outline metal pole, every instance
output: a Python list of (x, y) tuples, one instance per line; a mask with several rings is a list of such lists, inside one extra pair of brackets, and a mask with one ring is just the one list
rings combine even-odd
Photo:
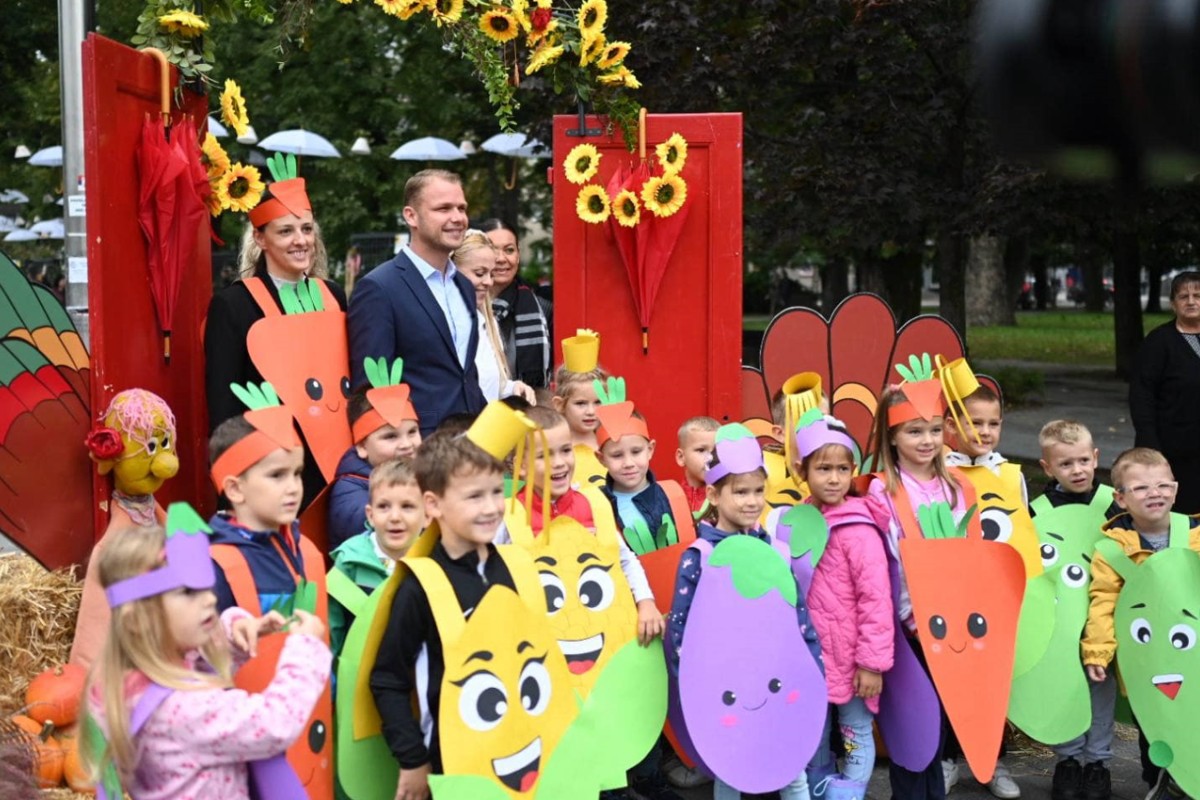
[(67, 274), (67, 309), (85, 345), (89, 342), (87, 245), (85, 183), (82, 66), (81, 47), (87, 32), (85, 3), (90, 0), (58, 0), (60, 81), (61, 86), (65, 247)]

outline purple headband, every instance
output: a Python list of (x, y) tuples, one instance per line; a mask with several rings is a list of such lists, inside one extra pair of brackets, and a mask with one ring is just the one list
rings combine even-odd
[(750, 473), (760, 469), (765, 469), (762, 451), (752, 432), (739, 422), (722, 426), (716, 433), (715, 453), (717, 464), (707, 469), (705, 473), (706, 484), (711, 486), (728, 475)]
[(824, 416), (814, 420), (810, 423), (796, 429), (795, 434), (795, 440), (797, 451), (802, 459), (810, 455), (822, 447), (831, 444), (840, 444), (849, 449), (853, 457), (858, 453), (857, 445), (847, 432), (843, 423), (832, 416)]
[(110, 608), (184, 587), (195, 590), (211, 589), (215, 583), (215, 572), (209, 550), (208, 534), (212, 531), (187, 503), (174, 503), (169, 507), (166, 522), (165, 565), (144, 574), (116, 582), (105, 590)]

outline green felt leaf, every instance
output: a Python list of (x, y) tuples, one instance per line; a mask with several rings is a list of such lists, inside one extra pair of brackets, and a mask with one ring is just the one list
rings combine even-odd
[(664, 513), (657, 533), (655, 542), (658, 549), (663, 549), (677, 544), (679, 540), (677, 531), (674, 522), (669, 514)]
[(399, 385), (402, 381), (404, 365), (404, 359), (399, 357), (393, 360), (390, 375), (389, 385)]
[(713, 550), (707, 563), (711, 567), (731, 567), (733, 586), (745, 599), (756, 599), (776, 589), (789, 604), (795, 606), (797, 601), (797, 586), (789, 565), (771, 545), (752, 536), (739, 534), (726, 537)]
[(739, 440), (747, 438), (754, 438), (753, 433), (744, 425), (740, 423), (729, 423), (718, 428), (715, 437), (715, 442), (719, 442)]
[(191, 505), (185, 502), (177, 502), (169, 505), (165, 525), (167, 537), (177, 534), (197, 534), (201, 533), (211, 535), (212, 531), (206, 522), (195, 510)]
[(302, 313), (310, 313), (316, 310), (313, 302), (311, 281), (305, 279), (298, 282), (296, 289), (297, 297), (299, 301)]
[(267, 159), (267, 167), (275, 181), (281, 181), (293, 178), (298, 177), (297, 163), (294, 155), (281, 153), (277, 153)]
[(378, 388), (385, 385), (383, 377), (381, 373), (385, 369), (383, 357), (376, 359), (366, 357), (363, 362), (365, 375), (370, 385), (374, 388)]
[(294, 609), (300, 609), (312, 614), (316, 613), (318, 594), (318, 588), (315, 583), (305, 580), (301, 580), (298, 584), (295, 594)]
[(692, 514), (694, 521), (699, 521), (707, 514), (711, 506), (710, 502), (706, 498), (701, 508)]
[(895, 369), (904, 381), (909, 382), (916, 382), (916, 379), (914, 375), (908, 368), (901, 364), (896, 364)]
[(797, 420), (795, 426), (795, 431), (799, 430), (824, 419), (824, 414), (820, 408), (811, 408), (804, 412)]
[(593, 386), (602, 405), (609, 405), (627, 401), (625, 378), (610, 376), (605, 383), (596, 378), (593, 382)]
[(279, 294), (282, 307), (285, 315), (291, 315), (303, 313), (303, 309), (300, 302), (295, 286), (290, 284), (282, 284), (279, 288)]
[(814, 506), (806, 504), (797, 504), (784, 513), (780, 520), (780, 524), (790, 526), (789, 547), (793, 558), (798, 558), (805, 554), (810, 554), (810, 562), (815, 567), (823, 555), (830, 539), (828, 525), (824, 517)]
[(644, 520), (640, 519), (624, 529), (624, 536), (629, 547), (638, 555), (644, 555), (655, 550), (655, 546), (648, 527)]
[(281, 405), (279, 398), (270, 382), (263, 382), (260, 386), (249, 382), (244, 386), (237, 384), (231, 384), (230, 389), (239, 400), (250, 410), (256, 410)]

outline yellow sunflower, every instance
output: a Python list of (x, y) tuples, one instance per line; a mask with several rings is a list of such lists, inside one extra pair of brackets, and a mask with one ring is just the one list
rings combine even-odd
[(578, 194), (576, 206), (576, 212), (580, 219), (586, 222), (596, 224), (603, 223), (609, 218), (611, 211), (609, 198), (603, 187), (594, 184), (585, 186)]
[(219, 183), (219, 179), (209, 178), (210, 193), (205, 201), (209, 212), (212, 217), (218, 217), (225, 209), (222, 200)]
[(665, 175), (674, 175), (680, 173), (686, 163), (688, 142), (676, 131), (665, 141), (656, 146), (656, 154), (658, 162)]
[(257, 168), (237, 162), (221, 178), (219, 188), (222, 204), (226, 209), (238, 212), (247, 212), (258, 204), (265, 187)]
[(456, 23), (460, 20), (463, 10), (464, 4), (464, 0), (437, 0), (433, 5), (432, 12), (434, 19), (439, 27), (448, 24)]
[(568, 154), (563, 165), (567, 180), (572, 183), (579, 185), (583, 184), (596, 174), (601, 155), (594, 145), (584, 143), (575, 146)]
[(609, 42), (605, 47), (597, 60), (598, 69), (605, 70), (619, 66), (628, 54), (631, 48), (630, 44), (626, 42)]
[(528, 0), (513, 0), (511, 4), (511, 10), (513, 15), (524, 32), (528, 33), (531, 28), (531, 21), (529, 15), (529, 7)]
[(619, 224), (625, 227), (635, 227), (640, 221), (641, 206), (635, 192), (627, 189), (617, 194), (612, 201), (612, 212)]
[(535, 21), (531, 21), (531, 28), (527, 36), (526, 42), (530, 46), (542, 44), (549, 42), (557, 45), (559, 20), (551, 20), (539, 29)]
[(650, 178), (642, 188), (641, 197), (644, 208), (660, 218), (670, 217), (680, 209), (686, 200), (687, 192), (686, 183), (678, 175), (668, 174), (663, 176)]
[(536, 4), (538, 8), (547, 9), (551, 9), (553, 0), (536, 0)]
[(640, 88), (641, 84), (627, 67), (621, 66), (614, 70), (598, 75), (599, 82), (606, 85), (612, 85), (623, 86), (627, 88), (634, 89)]
[(502, 43), (510, 41), (518, 36), (520, 32), (520, 23), (515, 15), (506, 8), (497, 6), (486, 12), (481, 18), (479, 24), (480, 28), (487, 37), (495, 42)]
[(198, 36), (209, 27), (208, 23), (200, 16), (190, 11), (182, 10), (176, 10), (158, 17), (159, 25), (170, 32), (177, 33), (185, 38), (194, 38)]
[(250, 124), (246, 107), (239, 85), (233, 79), (227, 79), (220, 100), (222, 112), (222, 119), (225, 123), (233, 128), (239, 137), (245, 134)]
[(563, 46), (549, 44), (549, 39), (537, 48), (531, 57), (526, 68), (526, 74), (532, 74), (545, 67), (554, 63), (559, 60), (566, 50)]
[(580, 8), (577, 15), (578, 25), (581, 38), (585, 41), (601, 33), (606, 22), (608, 11), (606, 0), (588, 0)]
[(210, 179), (219, 177), (230, 168), (230, 161), (228, 156), (213, 134), (208, 132), (201, 147), (201, 162), (205, 168)]
[(580, 51), (580, 66), (585, 66), (598, 60), (604, 52), (607, 45), (606, 37), (602, 34), (599, 34), (582, 40)]

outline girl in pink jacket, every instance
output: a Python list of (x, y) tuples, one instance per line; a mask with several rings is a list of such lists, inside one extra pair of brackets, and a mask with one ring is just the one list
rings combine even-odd
[(282, 754), (303, 731), (330, 674), (331, 654), (322, 639), (324, 623), (308, 613), (297, 611), (269, 686), (259, 694), (232, 688), (231, 643), (236, 657), (254, 656), (260, 635), (279, 630), (288, 624), (276, 610), (257, 620), (241, 608), (230, 608), (218, 619), (214, 592), (215, 573), (208, 553), (207, 526), (186, 504), (174, 504), (167, 514), (167, 532), (161, 527), (130, 529), (108, 542), (99, 557), (99, 576), (112, 612), (107, 640), (89, 678), (84, 756), (97, 778), (98, 800), (118, 800), (124, 790), (135, 800), (249, 800), (251, 775), (273, 800), (299, 800), (307, 795)]
[(829, 779), (827, 794), (830, 800), (863, 800), (874, 767), (875, 751), (872, 724), (878, 710), (883, 676), (893, 665), (894, 616), (884, 534), (889, 514), (879, 504), (851, 495), (856, 449), (843, 424), (832, 417), (818, 417), (798, 426), (795, 434), (799, 459), (795, 472), (808, 483), (811, 495), (807, 502), (821, 511), (829, 528), (829, 541), (816, 567), (808, 595), (809, 609), (821, 643), (830, 702), (837, 706), (837, 719), (845, 749), (842, 773)]

